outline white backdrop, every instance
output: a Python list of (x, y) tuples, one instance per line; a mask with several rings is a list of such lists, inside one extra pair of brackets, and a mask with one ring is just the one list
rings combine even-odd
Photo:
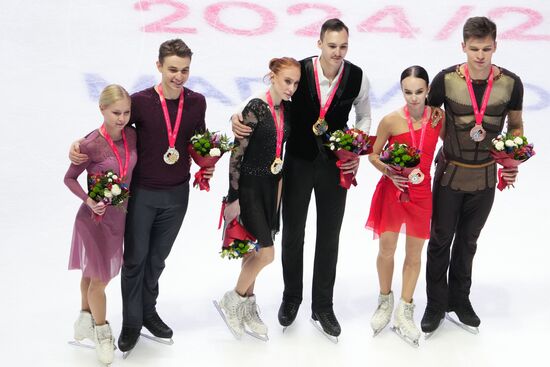
[[(341, 240), (334, 308), (344, 330), (337, 346), (330, 343), (308, 323), (316, 209), (311, 207), (306, 236), (304, 300), (296, 324), (283, 335), (276, 319), (282, 292), (280, 245), (276, 242), (277, 260), (259, 276), (256, 292), (272, 337), (268, 343), (249, 339), (234, 341), (210, 303), (234, 285), (240, 264), (217, 258), (221, 234), (216, 230), (220, 200), (227, 187), (227, 162), (219, 163), (210, 193), (192, 189), (188, 213), (161, 280), (158, 311), (175, 330), (175, 345), (169, 347), (142, 340), (127, 361), (117, 355), (116, 364), (130, 366), (237, 366), (241, 364), (327, 366), (401, 365), (494, 366), (542, 361), (550, 329), (548, 249), (548, 195), (540, 184), (549, 180), (547, 115), (550, 111), (550, 78), (546, 67), (550, 42), (550, 4), (543, 1), (378, 1), (301, 2), (287, 1), (196, 1), (150, 0), (146, 1), (68, 0), (51, 1), (1, 0), (0, 5), (0, 79), (1, 123), (3, 142), (0, 146), (1, 177), (0, 204), (0, 346), (2, 365), (47, 366), (97, 366), (94, 352), (67, 346), (79, 308), (79, 272), (66, 270), (72, 227), (79, 200), (67, 190), (61, 181), (68, 166), (67, 153), (70, 142), (101, 125), (96, 96), (107, 83), (120, 83), (132, 92), (150, 86), (160, 78), (154, 64), (160, 42), (170, 38), (182, 37), (194, 51), (191, 76), (187, 86), (205, 94), (208, 103), (207, 124), (211, 129), (229, 131), (228, 118), (235, 105), (260, 86), (271, 56), (305, 57), (316, 54), (319, 24), (328, 16), (340, 16), (350, 28), (349, 60), (362, 67), (372, 81), (373, 133), (381, 116), (403, 104), (398, 87), (399, 74), (407, 65), (425, 65), (432, 77), (443, 68), (466, 59), (460, 48), (462, 23), (470, 15), (489, 15), (499, 26), (498, 48), (493, 62), (517, 73), (525, 84), (524, 118), (526, 135), (535, 143), (537, 156), (521, 167), (517, 188), (497, 193), (492, 213), (481, 236), (474, 265), (472, 301), (482, 320), (481, 333), (475, 337), (446, 322), (438, 334), (414, 350), (387, 330), (373, 340), (369, 324), (379, 291), (375, 267), (377, 243), (363, 227), (378, 174), (364, 159), (359, 175), (359, 186), (350, 190)], [(121, 326), (119, 276), (108, 286), (108, 315), (117, 336)], [(417, 323), (420, 319), (426, 302), (424, 268), (415, 295)], [(403, 246), (396, 256), (394, 289), (399, 293)]]

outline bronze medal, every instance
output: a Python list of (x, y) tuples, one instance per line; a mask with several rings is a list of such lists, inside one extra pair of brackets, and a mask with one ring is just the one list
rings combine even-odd
[(172, 165), (176, 163), (179, 159), (179, 153), (175, 148), (171, 147), (169, 147), (163, 157), (166, 164)]
[(425, 176), (423, 172), (419, 169), (417, 168), (413, 170), (412, 171), (408, 177), (410, 183), (415, 185), (419, 184), (424, 181)]
[(480, 125), (475, 125), (470, 131), (470, 136), (474, 142), (480, 142), (484, 140), (486, 135), (486, 133), (482, 126)]

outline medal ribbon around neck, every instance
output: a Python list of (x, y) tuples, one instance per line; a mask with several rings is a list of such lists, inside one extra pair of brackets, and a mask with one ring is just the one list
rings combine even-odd
[(112, 139), (106, 130), (105, 125), (100, 126), (100, 131), (111, 148), (118, 162), (119, 168), (119, 175), (121, 179), (126, 177), (127, 172), (129, 164), (130, 157), (128, 145), (126, 137), (124, 130), (122, 130), (122, 136), (125, 152), (125, 163), (123, 167), (122, 161), (117, 149)]
[[(342, 70), (338, 79), (336, 83), (333, 88), (332, 92), (330, 93), (326, 102), (320, 109), (319, 120), (324, 120), (326, 114), (329, 108), (339, 86), (343, 76), (344, 72), (344, 64)], [(320, 87), (319, 77), (318, 72), (317, 65), (318, 57), (313, 62), (314, 74), (316, 86), (316, 89), (319, 100), (320, 106), (322, 103), (322, 97)]]
[(420, 142), (419, 146), (416, 145), (416, 139), (415, 132), (408, 107), (409, 106), (405, 106), (404, 109), (405, 114), (410, 133), (413, 146), (418, 150), (421, 155), (428, 123), (427, 114), (428, 108), (424, 107), (422, 118), (422, 128)]
[(269, 89), (266, 94), (266, 98), (272, 115), (277, 133), (276, 150), (276, 159), (280, 159), (281, 155), (282, 147), (282, 143), (284, 131), (284, 108), (282, 104), (280, 106), (279, 119), (280, 117), (280, 123), (277, 122), (277, 113), (275, 110), (273, 100)]
[(464, 66), (464, 73), (473, 109), (476, 122), (476, 125), (482, 125), (482, 122), (488, 102), (493, 85), (493, 68), (491, 64), (491, 69), (488, 77), (486, 90), (485, 89), (482, 101), (481, 109), (478, 108), (477, 100), (474, 92), (471, 78), (468, 70), (468, 66), (466, 63)]
[(181, 122), (183, 108), (184, 102), (184, 94), (182, 89), (180, 93), (179, 100), (177, 115), (175, 125), (173, 130), (172, 127), (168, 110), (166, 100), (163, 93), (162, 86), (161, 82), (158, 87), (159, 96), (161, 103), (166, 124), (168, 135), (169, 148), (175, 148), (177, 136)]

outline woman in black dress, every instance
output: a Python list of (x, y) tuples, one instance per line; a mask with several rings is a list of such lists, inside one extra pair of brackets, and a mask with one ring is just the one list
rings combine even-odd
[(249, 136), (235, 140), (235, 146), (230, 158), (230, 185), (224, 217), (228, 223), (238, 216), (242, 224), (258, 241), (259, 250), (244, 257), (240, 274), (235, 288), (225, 293), (219, 304), (219, 309), (224, 313), (226, 324), (238, 339), (245, 331), (267, 340), (267, 328), (258, 315), (254, 289), (255, 280), (259, 272), (274, 259), (273, 239), (279, 225), (279, 210), (281, 193), (283, 157), (282, 147), (289, 133), (289, 100), (296, 90), (300, 77), (300, 65), (295, 59), (284, 57), (272, 59), (269, 64), (270, 73), (266, 75), (270, 81), (269, 89), (250, 100), (242, 112), (244, 123), (253, 130)]

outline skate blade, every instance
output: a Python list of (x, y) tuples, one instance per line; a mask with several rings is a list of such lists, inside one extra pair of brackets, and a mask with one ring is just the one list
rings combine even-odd
[(251, 331), (247, 330), (245, 330), (245, 333), (255, 338), (263, 341), (266, 342), (270, 339), (269, 338), (267, 334), (261, 334), (255, 333)]
[(336, 344), (338, 343), (338, 337), (334, 336), (331, 335), (325, 332), (319, 322), (312, 319), (310, 319), (311, 322), (315, 327), (317, 329), (328, 339), (333, 343)]
[(417, 339), (412, 339), (403, 334), (400, 329), (394, 326), (391, 326), (390, 329), (396, 334), (404, 341), (411, 346), (415, 348), (418, 348), (419, 346), (419, 340)]
[(133, 349), (130, 350), (125, 352), (123, 352), (122, 357), (123, 359), (127, 359), (129, 355), (130, 355)]
[(140, 333), (141, 336), (150, 340), (157, 342), (161, 344), (168, 345), (173, 345), (174, 343), (173, 339), (171, 338), (166, 338), (156, 337), (156, 336), (143, 333)]
[(214, 307), (216, 308), (223, 320), (229, 330), (236, 339), (239, 340), (241, 339), (241, 335), (237, 334), (229, 324), (226, 318), (225, 314), (222, 309), (218, 302), (215, 300), (213, 300)]
[(373, 329), (373, 338), (380, 334), (386, 327), (389, 323), (389, 321), (379, 329), (377, 330)]
[(71, 340), (73, 341), (68, 341), (68, 344), (73, 346), (90, 349), (95, 349), (95, 345), (91, 345), (77, 340)]
[(447, 312), (445, 318), (454, 324), (458, 326), (464, 330), (470, 333), (475, 335), (479, 334), (479, 330), (478, 327), (475, 327), (467, 325), (461, 322), (457, 319), (456, 319), (448, 313)]
[(433, 336), (441, 326), (445, 318), (442, 318), (439, 322), (439, 323), (435, 330), (431, 332), (425, 332), (424, 335), (424, 339), (427, 340)]

